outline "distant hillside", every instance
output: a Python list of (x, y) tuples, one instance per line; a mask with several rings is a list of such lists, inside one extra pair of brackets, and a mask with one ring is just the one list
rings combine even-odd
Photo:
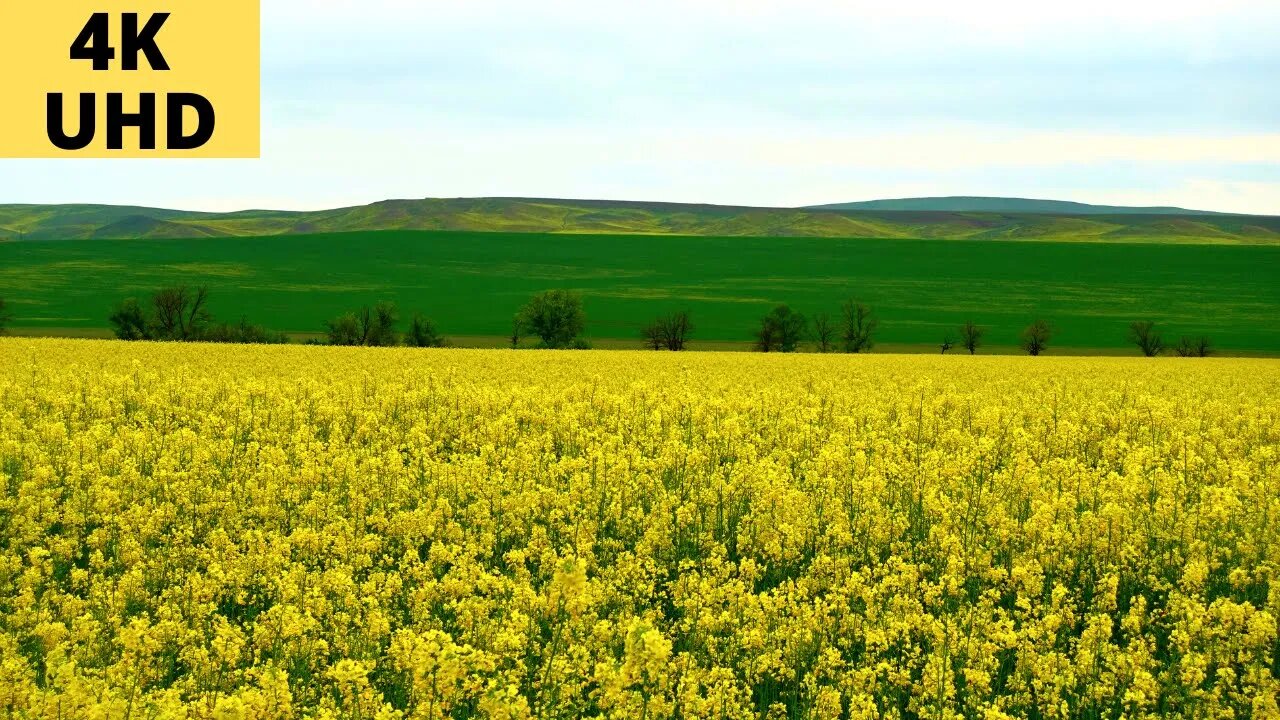
[(1014, 198), (955, 196), (877, 200), (813, 206), (812, 209), (829, 210), (929, 211), (948, 212), (1040, 213), (1066, 215), (1151, 214), (1172, 215), (1219, 215), (1224, 213), (1190, 210), (1174, 207), (1135, 207), (1095, 205), (1066, 201)]
[(712, 236), (894, 238), (999, 241), (1141, 242), (1200, 244), (1280, 244), (1280, 217), (1157, 212), (1104, 214), (1076, 212), (879, 209), (765, 208), (638, 202), (504, 198), (391, 200), (364, 206), (305, 212), (255, 210), (231, 213), (202, 213), (149, 208), (90, 205), (0, 205), (0, 240), (127, 239), (173, 239), (287, 235), (385, 230), (556, 233), (641, 234)]

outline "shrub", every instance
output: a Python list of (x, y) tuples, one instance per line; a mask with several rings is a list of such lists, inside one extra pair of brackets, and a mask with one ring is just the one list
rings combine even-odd
[(118, 304), (108, 319), (117, 338), (122, 340), (133, 341), (148, 340), (152, 339), (151, 330), (151, 325), (142, 307), (136, 298), (127, 298)]
[(762, 319), (760, 328), (757, 333), (756, 348), (763, 353), (776, 351), (786, 353), (795, 352), (805, 334), (806, 322), (804, 316), (793, 311), (789, 306), (780, 305)]
[(203, 334), (202, 341), (229, 344), (288, 344), (290, 340), (286, 334), (268, 331), (260, 325), (251, 324), (246, 318), (242, 317), (238, 324), (232, 325), (225, 323), (211, 327)]
[(581, 296), (574, 292), (566, 290), (550, 290), (535, 295), (522, 309), (519, 315), (519, 326), (541, 339), (540, 347), (554, 349), (574, 347), (575, 343), (585, 328), (586, 319)]
[(398, 344), (398, 335), (395, 329), (398, 319), (395, 304), (388, 302), (380, 302), (373, 307), (365, 306), (354, 312), (345, 313), (334, 318), (326, 323), (329, 344), (342, 346), (390, 347)]
[(444, 347), (445, 339), (438, 331), (434, 323), (429, 319), (420, 314), (415, 314), (411, 322), (409, 330), (405, 336), (405, 344), (411, 347), (428, 348), (435, 348)]

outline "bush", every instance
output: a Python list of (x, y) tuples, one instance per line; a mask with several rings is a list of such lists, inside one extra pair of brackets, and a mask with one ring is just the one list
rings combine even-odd
[(355, 346), (386, 347), (398, 345), (398, 335), (395, 329), (398, 319), (395, 304), (388, 302), (381, 302), (371, 308), (366, 306), (354, 312), (345, 313), (332, 319), (326, 323), (329, 344), (339, 346)]
[(137, 298), (128, 298), (119, 303), (108, 319), (116, 337), (121, 340), (136, 341), (153, 339), (151, 332), (151, 324)]
[(363, 336), (355, 313), (347, 312), (332, 319), (326, 323), (328, 344), (338, 346), (355, 346), (363, 344)]
[(541, 339), (540, 347), (550, 349), (573, 348), (580, 335), (584, 330), (586, 319), (581, 296), (568, 290), (550, 290), (535, 295), (522, 309), (519, 314), (519, 328), (527, 331)]
[(204, 334), (202, 341), (227, 344), (288, 344), (290, 341), (287, 334), (267, 331), (262, 326), (249, 323), (243, 316), (238, 324), (232, 325), (225, 323), (211, 327)]
[(252, 324), (244, 317), (235, 325), (225, 323), (214, 325), (212, 315), (207, 311), (208, 291), (204, 288), (192, 289), (182, 285), (160, 289), (152, 296), (149, 308), (134, 298), (127, 298), (117, 305), (107, 318), (117, 339), (132, 341), (146, 340), (248, 344), (284, 344), (289, 342), (288, 335), (267, 331), (261, 326)]
[(426, 348), (437, 348), (445, 346), (445, 339), (437, 330), (433, 322), (429, 319), (420, 314), (415, 314), (411, 322), (410, 328), (405, 337), (405, 344), (411, 347)]
[(805, 333), (807, 324), (803, 315), (795, 312), (787, 305), (780, 305), (762, 319), (760, 328), (757, 332), (756, 349), (762, 352), (795, 352)]

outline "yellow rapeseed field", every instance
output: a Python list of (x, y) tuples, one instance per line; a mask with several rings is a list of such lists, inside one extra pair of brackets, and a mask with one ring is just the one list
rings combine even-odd
[(0, 705), (5, 718), (872, 718), (1276, 718), (1280, 686), (1280, 361), (374, 350), (1, 340), (0, 359)]

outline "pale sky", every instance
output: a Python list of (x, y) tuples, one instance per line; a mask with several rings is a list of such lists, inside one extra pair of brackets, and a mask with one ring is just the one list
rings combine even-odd
[(215, 210), (255, 208), (308, 209), (360, 204), (388, 198), (503, 196), (619, 199), (785, 206), (926, 195), (998, 195), (1280, 214), (1280, 3), (1275, 0), (1007, 2), (683, 0), (449, 0), (263, 0), (263, 158), (231, 161), (0, 161), (0, 203), (100, 202)]

